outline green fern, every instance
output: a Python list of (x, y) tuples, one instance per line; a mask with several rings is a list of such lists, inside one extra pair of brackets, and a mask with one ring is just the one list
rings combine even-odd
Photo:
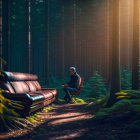
[(18, 109), (22, 109), (23, 107), (24, 106), (20, 105), (20, 102), (12, 100), (7, 99), (4, 97), (3, 97), (1, 93), (2, 93), (2, 90), (0, 90), (0, 131), (6, 131), (14, 128), (18, 128), (20, 126), (25, 126), (23, 127), (27, 126), (24, 124), (26, 124), (24, 119), (21, 119), (19, 114), (14, 110)]
[(92, 103), (88, 105), (88, 107), (96, 112), (94, 119), (95, 118), (102, 119), (106, 117), (107, 118), (113, 116), (122, 115), (126, 114), (130, 112), (130, 113), (134, 113), (135, 115), (135, 117), (140, 117), (140, 91), (132, 90), (128, 90), (126, 91), (122, 91), (118, 93), (114, 94), (116, 95), (118, 100), (115, 104), (108, 108), (105, 108), (105, 106), (107, 102), (108, 97), (106, 96), (97, 100)]

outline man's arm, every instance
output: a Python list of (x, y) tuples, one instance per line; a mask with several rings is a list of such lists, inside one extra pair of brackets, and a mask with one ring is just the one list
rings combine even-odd
[(70, 86), (71, 88), (73, 81), (72, 83), (72, 79), (67, 83), (62, 84), (62, 86), (66, 87)]
[(72, 87), (73, 83), (72, 79), (66, 84), (71, 87)]
[(68, 84), (64, 84), (64, 87), (68, 87), (69, 85)]

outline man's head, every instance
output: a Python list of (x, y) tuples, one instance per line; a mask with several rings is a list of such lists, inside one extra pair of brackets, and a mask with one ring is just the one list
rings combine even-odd
[(70, 74), (72, 75), (76, 72), (76, 68), (74, 67), (70, 67)]

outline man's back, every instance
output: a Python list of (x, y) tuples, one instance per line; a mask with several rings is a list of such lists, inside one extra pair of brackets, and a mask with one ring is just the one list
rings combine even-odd
[(76, 71), (72, 76), (71, 74), (71, 79), (69, 83), (68, 82), (69, 87), (79, 89), (79, 83), (80, 77), (78, 73), (77, 75)]

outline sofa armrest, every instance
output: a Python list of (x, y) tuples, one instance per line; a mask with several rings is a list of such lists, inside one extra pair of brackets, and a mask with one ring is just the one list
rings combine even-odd
[(8, 91), (4, 91), (3, 93), (2, 91), (2, 95), (6, 98), (11, 99), (20, 98), (24, 98), (22, 99), (27, 98), (28, 98), (28, 93), (18, 93), (20, 94), (16, 93), (11, 93)]
[(2, 94), (5, 98), (18, 101), (25, 102), (29, 104), (27, 105), (31, 105), (39, 103), (44, 101), (44, 96), (40, 94), (37, 94), (31, 95), (27, 93), (21, 93), (17, 94), (19, 93), (14, 94), (6, 92), (3, 92)]
[(18, 94), (7, 92), (3, 91), (5, 92), (2, 92), (2, 95), (6, 98), (12, 100), (23, 102), (27, 102), (25, 103), (30, 104), (32, 103), (30, 96), (29, 97), (28, 93), (22, 93)]

